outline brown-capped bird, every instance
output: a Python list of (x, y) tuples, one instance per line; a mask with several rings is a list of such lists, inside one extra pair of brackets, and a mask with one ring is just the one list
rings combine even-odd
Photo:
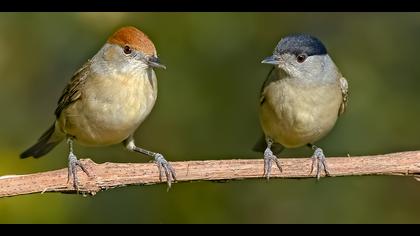
[(176, 179), (175, 172), (171, 165), (166, 161), (163, 155), (140, 148), (135, 145), (133, 135), (136, 130), (149, 114), (154, 106), (157, 97), (158, 87), (154, 68), (166, 68), (159, 61), (154, 43), (143, 32), (133, 26), (127, 26), (119, 29), (112, 35), (98, 52), (74, 74), (59, 100), (55, 113), (56, 119), (52, 126), (39, 138), (38, 142), (20, 155), (21, 158), (33, 157), (37, 158), (46, 154), (62, 141), (66, 139), (69, 146), (68, 165), (69, 181), (72, 177), (74, 187), (78, 190), (78, 182), (76, 170), (78, 165), (86, 174), (90, 175), (79, 160), (78, 161), (73, 151), (73, 142), (88, 146), (105, 146), (114, 144), (123, 143), (128, 150), (136, 152), (152, 157), (159, 168), (160, 178), (164, 170), (167, 179), (168, 187)]

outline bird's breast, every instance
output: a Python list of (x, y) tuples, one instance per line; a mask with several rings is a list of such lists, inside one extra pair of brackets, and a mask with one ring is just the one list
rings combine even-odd
[(260, 109), (260, 118), (263, 129), (266, 134), (277, 142), (287, 147), (296, 147), (315, 142), (327, 134), (333, 127), (336, 121), (342, 97), (338, 84), (331, 83), (329, 84), (306, 84), (296, 80), (290, 79), (286, 79), (273, 82), (267, 86), (263, 92), (265, 100)]
[(146, 73), (135, 76), (123, 75), (119, 75), (111, 77), (100, 77), (98, 76), (90, 78), (87, 81), (82, 93), (82, 99), (78, 103), (74, 105), (71, 111), (67, 113), (66, 129), (69, 134), (75, 136), (76, 140), (85, 145), (104, 145), (113, 144), (121, 142), (134, 132), (151, 111), (155, 103), (157, 95), (157, 85), (154, 73)]

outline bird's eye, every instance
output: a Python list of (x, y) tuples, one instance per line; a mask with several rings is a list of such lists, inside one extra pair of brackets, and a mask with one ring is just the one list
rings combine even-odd
[(300, 63), (304, 62), (306, 60), (307, 56), (305, 54), (301, 54), (297, 56), (297, 61)]
[(124, 49), (124, 53), (127, 54), (131, 54), (132, 50), (129, 46), (125, 46)]

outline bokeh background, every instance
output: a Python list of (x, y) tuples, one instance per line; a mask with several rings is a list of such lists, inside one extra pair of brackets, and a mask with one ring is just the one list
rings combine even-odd
[[(67, 148), (64, 142), (43, 158), (22, 160), (17, 156), (36, 140), (54, 120), (53, 112), (62, 90), (74, 71), (98, 51), (111, 33), (121, 26), (132, 25), (140, 28), (154, 41), (161, 59), (168, 69), (157, 71), (159, 82), (159, 98), (152, 113), (135, 135), (140, 146), (163, 153), (170, 161), (240, 158), (263, 158), (250, 149), (260, 134), (257, 111), (258, 93), (270, 67), (259, 63), (263, 58), (271, 54), (277, 42), (285, 35), (300, 32), (310, 33), (320, 38), (350, 84), (349, 108), (329, 136), (318, 143), (328, 156), (365, 155), (420, 149), (420, 69), (418, 58), (420, 51), (420, 13), (415, 13), (0, 13), (0, 108), (0, 175), (21, 174), (64, 168), (67, 164)], [(200, 182), (175, 184), (172, 190), (167, 193), (165, 184), (119, 188), (99, 193), (95, 197), (61, 194), (39, 194), (0, 199), (0, 222), (5, 223), (420, 223), (420, 183), (411, 178), (393, 177), (345, 177), (316, 180), (249, 180), (224, 183)], [(96, 162), (144, 162), (148, 160), (126, 150), (119, 145), (101, 148), (75, 147), (79, 158), (90, 157)], [(283, 157), (310, 156), (312, 151), (306, 147), (283, 152)]]

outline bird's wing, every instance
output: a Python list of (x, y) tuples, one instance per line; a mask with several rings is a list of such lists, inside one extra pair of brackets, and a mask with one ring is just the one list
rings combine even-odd
[(89, 68), (91, 64), (90, 60), (84, 64), (79, 70), (75, 72), (70, 81), (65, 88), (58, 102), (55, 112), (56, 117), (58, 118), (63, 110), (68, 106), (76, 101), (81, 98), (81, 93), (80, 88), (82, 87), (86, 80), (88, 76)]
[(340, 86), (342, 94), (342, 102), (339, 111), (339, 115), (342, 115), (346, 109), (348, 100), (348, 84), (347, 80), (343, 77), (341, 77), (340, 80)]

